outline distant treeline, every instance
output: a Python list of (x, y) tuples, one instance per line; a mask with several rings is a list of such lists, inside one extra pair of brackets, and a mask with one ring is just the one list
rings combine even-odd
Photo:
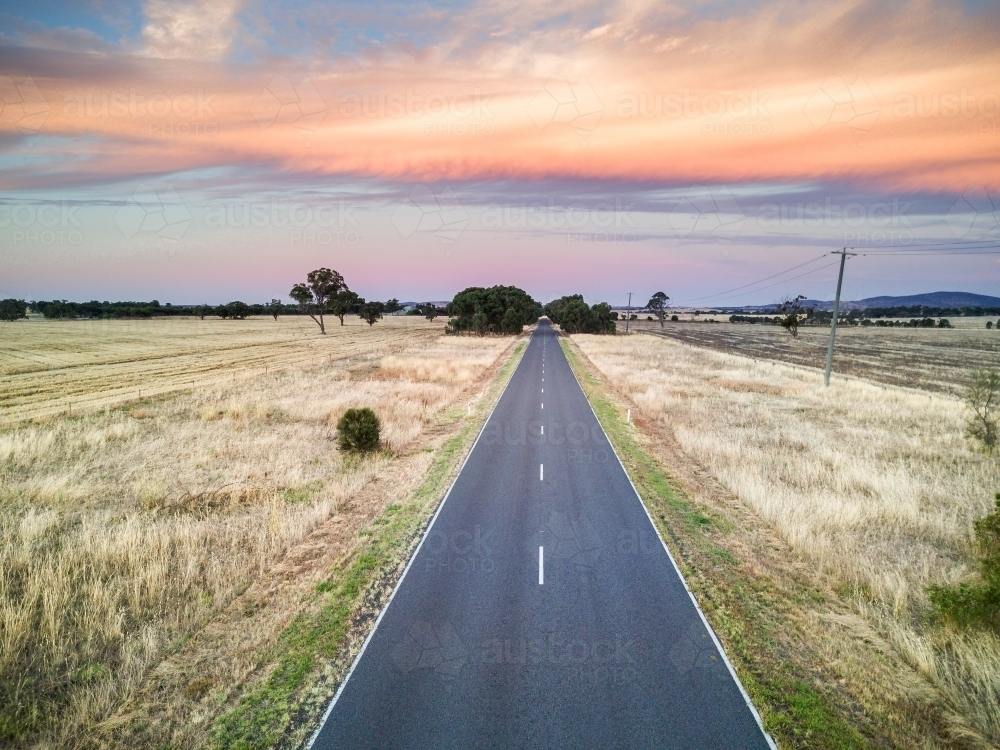
[[(939, 318), (936, 322), (932, 317), (913, 318), (908, 321), (874, 320), (858, 316), (853, 310), (851, 314), (838, 317), (838, 325), (890, 327), (936, 328), (953, 328), (948, 318)], [(732, 323), (744, 323), (770, 325), (781, 325), (785, 319), (781, 317), (731, 315), (728, 321)], [(830, 325), (832, 321), (832, 313), (821, 311), (800, 322), (800, 325)]]
[(729, 317), (729, 322), (734, 323), (747, 323), (754, 324), (779, 325), (782, 319), (781, 317), (752, 316), (736, 315), (734, 314)]
[(914, 318), (971, 317), (1000, 315), (1000, 307), (963, 307), (939, 308), (920, 306), (905, 307), (868, 308), (857, 312), (864, 318)]
[[(173, 316), (193, 316), (246, 317), (250, 315), (274, 315), (270, 304), (248, 304), (237, 301), (223, 305), (190, 305), (176, 306), (169, 303), (162, 305), (156, 300), (148, 302), (122, 301), (124, 302), (93, 301), (80, 303), (56, 300), (57, 301), (30, 301), (27, 306), (34, 312), (39, 313), (50, 319), (71, 319), (75, 318), (96, 319), (145, 318)], [(282, 304), (279, 313), (283, 315), (299, 315), (299, 306), (292, 304)]]

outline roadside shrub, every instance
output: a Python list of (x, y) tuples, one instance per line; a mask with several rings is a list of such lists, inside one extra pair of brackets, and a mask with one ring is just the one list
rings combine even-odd
[(955, 586), (933, 586), (928, 589), (930, 601), (944, 619), (962, 626), (984, 626), (1000, 631), (1000, 493), (996, 493), (996, 507), (993, 512), (975, 522), (974, 527), (980, 567), (980, 582), (962, 583)]
[(671, 316), (671, 321), (674, 322), (675, 322), (679, 321), (679, 318), (677, 314)]
[(378, 449), (380, 445), (380, 422), (376, 414), (369, 408), (365, 407), (358, 409), (351, 408), (346, 411), (337, 423), (339, 448), (343, 451), (355, 453), (360, 452), (370, 452)]
[(979, 441), (987, 453), (992, 453), (996, 447), (1000, 436), (1000, 415), (997, 410), (1000, 405), (1000, 371), (979, 370), (973, 373), (972, 379), (966, 389), (965, 402), (970, 414), (966, 429), (969, 436), (975, 440)]

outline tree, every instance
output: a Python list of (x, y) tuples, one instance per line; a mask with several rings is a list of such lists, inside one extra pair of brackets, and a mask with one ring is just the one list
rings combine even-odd
[(332, 301), (339, 292), (348, 289), (341, 274), (328, 268), (321, 268), (308, 273), (305, 284), (295, 284), (289, 294), (298, 304), (301, 310), (310, 316), (320, 328), (321, 334), (325, 335), (324, 315), (331, 312)]
[(370, 326), (382, 318), (385, 310), (385, 304), (377, 301), (364, 303), (359, 312), (359, 316), (369, 324)]
[(229, 311), (229, 316), (233, 319), (246, 319), (250, 312), (250, 306), (241, 301), (229, 302), (226, 306)]
[(427, 304), (420, 307), (420, 312), (428, 321), (432, 321), (442, 313), (441, 309), (432, 304)]
[(283, 304), (279, 299), (273, 298), (266, 306), (267, 312), (277, 321), (279, 316), (283, 311)]
[(667, 314), (667, 304), (670, 298), (663, 291), (658, 291), (650, 298), (646, 305), (647, 309), (653, 312), (663, 328)]
[(1000, 378), (1000, 371), (979, 370), (974, 372), (965, 394), (965, 403), (971, 413), (967, 425), (967, 434), (981, 443), (986, 452), (991, 453), (995, 450), (1000, 436)]
[(0, 320), (12, 322), (27, 317), (27, 306), (26, 301), (10, 298), (0, 301)]
[(806, 318), (811, 311), (806, 313), (799, 304), (799, 300), (805, 299), (805, 295), (799, 295), (795, 298), (785, 297), (778, 305), (778, 309), (784, 316), (780, 323), (792, 336), (793, 338), (797, 337), (798, 329), (800, 322), (800, 315), (806, 314)]
[(211, 312), (212, 310), (211, 306), (207, 305), (197, 305), (193, 310), (193, 314), (199, 317), (199, 319), (204, 320), (205, 316)]
[(587, 305), (582, 295), (571, 295), (560, 298), (549, 303), (545, 307), (545, 312), (552, 321), (560, 326), (563, 331), (570, 334), (577, 333), (615, 333), (616, 329), (615, 316), (608, 303), (597, 303), (592, 307)]
[(339, 318), (341, 326), (343, 326), (345, 316), (353, 312), (357, 312), (365, 301), (355, 293), (346, 288), (338, 292), (331, 300), (329, 309), (331, 314)]
[(403, 307), (396, 298), (392, 298), (387, 301), (384, 305), (384, 312), (387, 314), (392, 314), (397, 312), (403, 309)]
[(491, 334), (519, 334), (524, 326), (535, 322), (542, 313), (542, 307), (524, 291), (516, 287), (499, 285), (490, 288), (470, 287), (457, 294), (446, 308), (446, 313), (452, 318), (446, 330), (450, 332), (474, 332), (480, 335)]

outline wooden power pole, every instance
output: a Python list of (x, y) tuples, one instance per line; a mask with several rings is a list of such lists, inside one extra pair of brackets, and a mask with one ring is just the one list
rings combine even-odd
[(838, 280), (834, 304), (833, 314), (830, 337), (829, 341), (824, 379), (824, 385), (828, 387), (830, 383), (836, 332), (843, 277), (846, 259), (847, 256), (853, 256), (857, 254), (847, 252), (847, 248), (843, 248), (841, 251), (835, 251), (831, 254), (840, 254), (841, 257)]

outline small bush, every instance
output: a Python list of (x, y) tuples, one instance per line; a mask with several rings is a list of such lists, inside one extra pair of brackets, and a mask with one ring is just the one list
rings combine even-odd
[(930, 601), (944, 619), (965, 626), (985, 626), (1000, 631), (1000, 493), (996, 493), (996, 510), (975, 523), (976, 546), (979, 556), (981, 582), (964, 583), (953, 586), (931, 586), (928, 591)]
[(966, 429), (969, 436), (980, 443), (987, 453), (992, 453), (1000, 440), (1000, 372), (984, 370), (974, 372), (966, 390), (965, 399), (966, 406), (970, 414)]
[(338, 443), (341, 450), (348, 452), (370, 452), (378, 449), (380, 445), (380, 422), (377, 416), (370, 408), (365, 407), (358, 409), (348, 409), (339, 420), (337, 425), (338, 433)]

